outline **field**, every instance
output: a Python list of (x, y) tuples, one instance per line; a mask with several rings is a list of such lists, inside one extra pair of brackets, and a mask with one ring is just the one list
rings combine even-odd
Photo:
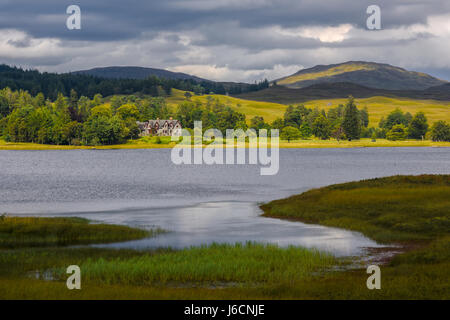
[[(369, 127), (378, 127), (378, 124), (382, 117), (386, 118), (389, 113), (397, 108), (399, 108), (405, 112), (409, 112), (413, 115), (422, 110), (426, 115), (430, 124), (439, 120), (450, 121), (450, 102), (430, 100), (419, 100), (404, 98), (391, 98), (379, 96), (374, 97), (355, 99), (356, 104), (360, 108), (368, 107), (369, 116)], [(287, 105), (275, 103), (247, 100), (221, 95), (211, 95), (214, 99), (218, 99), (236, 110), (245, 114), (248, 123), (253, 116), (262, 116), (266, 122), (270, 123), (277, 118), (283, 118)], [(291, 103), (294, 105), (302, 104), (309, 108), (329, 109), (346, 103), (346, 99), (325, 99), (321, 100), (315, 100), (299, 103)], [(174, 89), (172, 96), (168, 98), (168, 104), (173, 108), (184, 100), (184, 91)], [(206, 96), (193, 96), (191, 101), (198, 101), (206, 104)]]
[[(410, 99), (390, 98), (378, 96), (379, 97), (374, 97), (354, 100), (359, 108), (367, 107), (369, 114), (369, 127), (378, 127), (378, 124), (382, 117), (386, 118), (389, 113), (398, 107), (404, 112), (409, 112), (413, 115), (418, 112), (421, 111), (425, 113), (430, 124), (440, 120), (450, 122), (450, 102), (437, 101), (431, 100), (416, 100)], [(318, 107), (327, 110), (330, 108), (346, 103), (346, 99), (333, 99), (329, 100), (317, 100), (304, 103), (305, 106), (311, 108)]]
[[(144, 251), (104, 249), (84, 247), (72, 248), (61, 246), (49, 248), (35, 248), (18, 246), (8, 249), (0, 249), (0, 299), (450, 299), (450, 201), (450, 176), (398, 176), (330, 186), (309, 191), (300, 195), (262, 205), (266, 215), (334, 226), (360, 231), (378, 241), (399, 244), (401, 254), (381, 262), (382, 281), (381, 290), (367, 290), (366, 262), (358, 260), (338, 259), (320, 252), (296, 247), (280, 248), (275, 246), (250, 243), (238, 245), (214, 245), (180, 250), (167, 249)], [(80, 265), (82, 272), (82, 290), (68, 291), (65, 285), (65, 267), (73, 264)], [(42, 237), (48, 232), (38, 224)], [(29, 224), (30, 220), (24, 220), (23, 224)], [(11, 229), (17, 229), (17, 221)]]
[[(278, 117), (282, 117), (286, 109), (286, 105), (274, 103), (246, 100), (223, 95), (211, 95), (214, 99), (218, 99), (221, 102), (231, 107), (237, 111), (245, 114), (247, 122), (255, 116), (262, 116), (266, 122), (270, 123)], [(168, 105), (173, 108), (185, 100), (184, 91), (173, 89), (172, 92), (172, 96), (167, 98)], [(201, 96), (197, 96), (193, 95), (191, 99), (192, 101), (197, 102), (206, 103), (206, 99), (207, 95)]]

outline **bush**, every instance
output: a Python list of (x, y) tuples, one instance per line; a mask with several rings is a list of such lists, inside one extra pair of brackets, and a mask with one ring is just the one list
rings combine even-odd
[(394, 125), (391, 130), (387, 132), (386, 137), (387, 139), (392, 141), (405, 140), (408, 135), (408, 134), (407, 130), (403, 124), (397, 124), (399, 125)]
[(439, 121), (435, 123), (434, 124), (431, 130), (431, 139), (434, 141), (450, 141), (450, 125), (444, 121)]
[(291, 126), (284, 127), (281, 133), (281, 139), (290, 141), (293, 140), (299, 139), (301, 136), (301, 135), (300, 131), (296, 128)]

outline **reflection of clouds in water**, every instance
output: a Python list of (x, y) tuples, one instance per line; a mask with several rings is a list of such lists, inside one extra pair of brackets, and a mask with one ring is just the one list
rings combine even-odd
[(163, 210), (158, 209), (142, 210), (132, 212), (126, 211), (126, 222), (122, 218), (114, 219), (104, 214), (84, 214), (85, 217), (96, 219), (106, 218), (108, 222), (123, 223), (134, 225), (156, 225), (171, 232), (153, 238), (114, 244), (105, 245), (106, 247), (129, 248), (144, 248), (167, 247), (180, 248), (210, 244), (214, 242), (221, 243), (231, 243), (251, 241), (265, 243), (272, 243), (284, 247), (291, 245), (301, 246), (328, 251), (338, 256), (358, 255), (363, 253), (363, 247), (374, 247), (378, 246), (375, 242), (357, 233), (339, 229), (269, 218), (259, 217), (260, 211), (255, 203), (237, 202), (215, 202), (184, 208), (170, 208)]

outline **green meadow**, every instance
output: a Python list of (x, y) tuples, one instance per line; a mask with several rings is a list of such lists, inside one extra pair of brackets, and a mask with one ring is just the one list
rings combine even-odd
[[(430, 124), (440, 120), (450, 122), (450, 102), (431, 100), (419, 100), (404, 98), (391, 98), (378, 96), (367, 98), (355, 98), (355, 102), (359, 108), (367, 107), (369, 114), (369, 127), (377, 127), (382, 117), (386, 118), (394, 109), (399, 108), (404, 112), (409, 112), (413, 115), (420, 111), (425, 113)], [(247, 122), (255, 116), (262, 116), (266, 122), (271, 123), (277, 118), (283, 118), (287, 105), (277, 103), (246, 100), (229, 96), (219, 95), (209, 95), (212, 97), (246, 115)], [(297, 105), (303, 104), (308, 108), (330, 109), (336, 107), (340, 104), (346, 105), (347, 98), (341, 99), (331, 99), (315, 100), (292, 104)], [(172, 95), (167, 98), (168, 105), (174, 108), (185, 99), (184, 95), (184, 91), (174, 89)], [(208, 95), (200, 96), (193, 95), (191, 100), (206, 103)]]
[[(206, 103), (208, 96), (212, 97), (213, 99), (217, 99), (222, 103), (231, 107), (237, 111), (246, 115), (247, 123), (252, 118), (256, 116), (262, 116), (266, 122), (270, 123), (278, 117), (282, 117), (287, 106), (282, 104), (267, 102), (263, 102), (241, 99), (229, 96), (213, 94), (214, 95), (209, 95), (197, 96), (193, 95), (190, 99), (194, 102)], [(172, 94), (167, 100), (168, 105), (172, 108), (176, 108), (176, 106), (185, 100), (184, 91), (173, 89)]]
[[(380, 242), (397, 245), (394, 249), (384, 249), (401, 252), (392, 259), (388, 257), (381, 261), (382, 283), (381, 290), (368, 290), (366, 286), (367, 275), (365, 268), (368, 262), (339, 258), (318, 251), (295, 247), (284, 248), (254, 243), (231, 245), (216, 244), (179, 250), (165, 249), (144, 251), (107, 249), (87, 247), (67, 247), (65, 242), (51, 241), (52, 247), (37, 247), (18, 241), (17, 245), (9, 243), (0, 249), (0, 299), (7, 299), (450, 299), (450, 293), (450, 191), (450, 175), (425, 175), (421, 176), (397, 176), (336, 185), (308, 191), (300, 195), (262, 205), (266, 216), (338, 227), (358, 231)], [(34, 230), (33, 237), (50, 238), (53, 231), (51, 219), (32, 223), (29, 218), (13, 218), (17, 220), (0, 221), (1, 235), (22, 234), (27, 225)], [(72, 264), (80, 265), (82, 272), (82, 289), (70, 291), (65, 286), (65, 268)], [(80, 228), (78, 238), (96, 240), (85, 228)], [(87, 224), (77, 219), (67, 219), (62, 224)]]

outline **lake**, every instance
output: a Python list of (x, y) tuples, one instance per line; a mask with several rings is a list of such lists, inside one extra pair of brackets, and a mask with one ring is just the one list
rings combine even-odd
[(179, 248), (218, 242), (229, 243), (251, 241), (274, 243), (281, 246), (298, 245), (329, 251), (339, 256), (363, 254), (365, 247), (379, 246), (374, 242), (358, 233), (339, 229), (260, 217), (259, 203), (281, 198), (317, 187), (337, 183), (398, 174), (450, 173), (450, 148), (356, 148), (352, 149), (280, 149), (280, 170), (276, 176), (263, 176), (259, 174), (260, 167), (255, 165), (173, 165), (170, 159), (170, 149), (36, 151), (0, 151), (0, 212), (15, 214), (52, 216), (56, 215), (79, 216), (103, 222), (124, 224), (142, 227), (161, 227), (171, 232), (153, 238), (107, 246), (134, 248), (172, 247)]

